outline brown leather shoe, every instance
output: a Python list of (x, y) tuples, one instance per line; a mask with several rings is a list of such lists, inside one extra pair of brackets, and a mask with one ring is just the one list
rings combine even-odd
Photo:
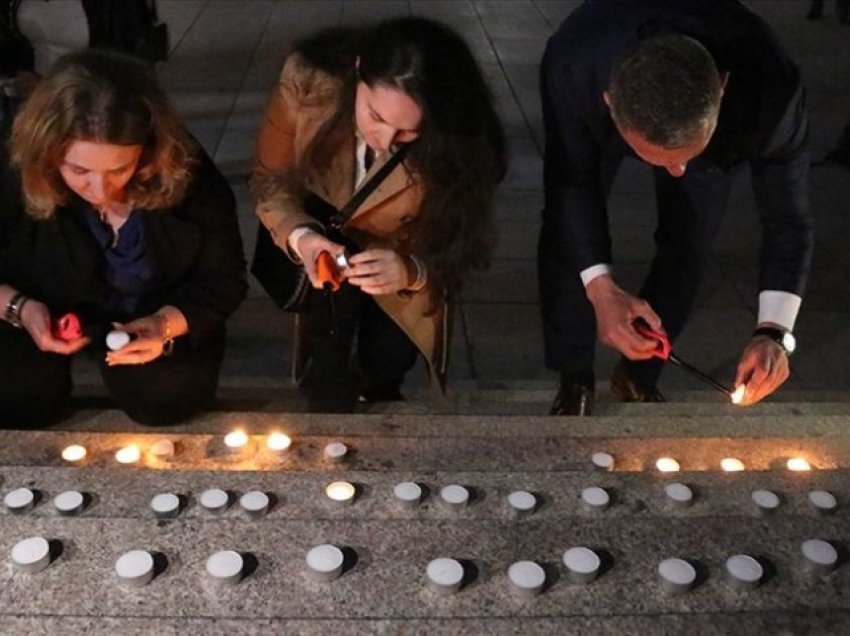
[(584, 385), (579, 383), (566, 383), (562, 382), (557, 393), (550, 410), (549, 415), (560, 416), (587, 416), (591, 415), (595, 401), (595, 391), (593, 387)]
[(624, 402), (640, 402), (644, 403), (661, 402), (666, 402), (666, 400), (656, 386), (642, 383), (631, 378), (628, 374), (623, 363), (621, 361), (616, 367), (612, 376), (611, 383), (611, 391)]

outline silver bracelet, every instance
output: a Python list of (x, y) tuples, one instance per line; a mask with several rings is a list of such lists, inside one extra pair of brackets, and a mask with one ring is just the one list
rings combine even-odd
[(414, 283), (406, 288), (411, 291), (420, 291), (427, 285), (427, 270), (424, 264), (420, 259), (413, 255), (408, 255), (408, 257), (413, 264), (416, 270), (416, 277)]

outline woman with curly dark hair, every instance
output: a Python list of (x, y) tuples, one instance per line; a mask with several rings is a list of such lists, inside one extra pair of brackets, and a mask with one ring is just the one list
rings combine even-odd
[[(51, 421), (70, 392), (70, 357), (87, 348), (99, 358), (103, 381), (119, 407), (141, 423), (171, 423), (212, 405), (224, 349), (224, 322), (246, 293), (244, 265), (232, 191), (202, 149), (188, 136), (159, 87), (150, 66), (121, 54), (89, 50), (61, 57), (37, 87), (14, 120), (11, 143), (11, 170), (5, 171), (0, 202), (0, 310), (4, 311), (0, 329), (0, 426), (33, 426)], [(113, 328), (124, 332), (129, 342), (107, 353), (104, 335)], [(63, 328), (78, 321), (80, 330)], [(60, 322), (60, 317), (70, 314), (75, 318)]]
[[(361, 31), (338, 29), (326, 31), (296, 46), (286, 61), (277, 86), (271, 96), (258, 141), (252, 187), (259, 217), (281, 249), (303, 265), (317, 291), (320, 286), (315, 263), (321, 251), (342, 254), (346, 246), (325, 236), (325, 228), (310, 214), (311, 200), (317, 197), (340, 209), (400, 148), (409, 145), (403, 160), (354, 212), (341, 230), (354, 249), (344, 273), (346, 284), (335, 294), (336, 324), (330, 330), (324, 301), (317, 293), (304, 317), (302, 334), (309, 361), (301, 383), (317, 410), (348, 410), (358, 392), (365, 401), (401, 399), (400, 386), (421, 351), (437, 386), (444, 388), (449, 344), (450, 309), (469, 270), (487, 267), (495, 238), (490, 209), (494, 190), (505, 169), (504, 136), (482, 74), (465, 41), (447, 26), (424, 18), (391, 19)], [(350, 368), (352, 344), (356, 341), (356, 364)]]

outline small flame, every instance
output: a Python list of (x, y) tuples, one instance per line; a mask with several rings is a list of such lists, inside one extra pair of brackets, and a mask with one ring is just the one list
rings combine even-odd
[(137, 462), (140, 458), (141, 452), (138, 446), (134, 445), (129, 445), (118, 450), (115, 455), (116, 461), (123, 464), (128, 464)]
[(267, 440), (267, 446), (270, 450), (277, 451), (282, 451), (287, 449), (291, 446), (292, 440), (288, 435), (279, 432), (275, 432), (270, 434)]
[(63, 449), (61, 455), (63, 460), (70, 462), (78, 462), (85, 458), (88, 450), (82, 445), (71, 445)]
[(788, 470), (793, 471), (807, 471), (811, 470), (811, 466), (809, 462), (803, 458), (797, 457), (795, 458), (790, 458), (787, 462), (787, 466)]
[(736, 405), (741, 403), (744, 397), (746, 389), (746, 385), (740, 383), (730, 395), (731, 402)]
[(229, 448), (235, 450), (240, 449), (246, 446), (249, 440), (247, 435), (244, 430), (238, 429), (227, 434), (224, 439), (224, 444)]
[(737, 472), (744, 471), (745, 467), (742, 461), (736, 458), (725, 458), (721, 460), (720, 465), (723, 471), (728, 472)]
[(656, 468), (661, 472), (668, 473), (673, 472), (677, 472), (681, 469), (678, 461), (672, 458), (666, 457), (661, 457), (656, 462)]

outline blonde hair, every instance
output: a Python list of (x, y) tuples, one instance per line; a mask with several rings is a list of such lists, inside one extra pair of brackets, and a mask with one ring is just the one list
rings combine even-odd
[(48, 219), (58, 207), (68, 202), (70, 192), (59, 171), (68, 147), (74, 140), (124, 145), (141, 145), (143, 149), (137, 168), (127, 185), (127, 198), (140, 207), (154, 209), (170, 207), (182, 200), (191, 177), (191, 169), (195, 159), (195, 147), (158, 84), (153, 69), (139, 60), (109, 51), (87, 50), (64, 56), (57, 61), (26, 102), (14, 121), (11, 140), (11, 162), (18, 168), (28, 214), (37, 219)]

